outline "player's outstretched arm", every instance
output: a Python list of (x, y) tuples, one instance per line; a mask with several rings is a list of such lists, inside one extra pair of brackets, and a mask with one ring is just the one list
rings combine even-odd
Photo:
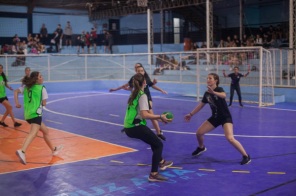
[(167, 92), (160, 88), (155, 85), (153, 85), (152, 88), (161, 92), (164, 94), (169, 94)]
[(189, 122), (192, 116), (200, 111), (205, 105), (205, 103), (201, 102), (190, 112), (191, 113), (186, 114), (184, 118), (186, 122)]
[(117, 91), (122, 89), (127, 90), (125, 89), (129, 87), (129, 84), (127, 83), (119, 87), (115, 88), (108, 89), (110, 90), (108, 91), (111, 92)]

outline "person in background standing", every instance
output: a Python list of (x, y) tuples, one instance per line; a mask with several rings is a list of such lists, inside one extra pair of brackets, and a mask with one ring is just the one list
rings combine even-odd
[(108, 30), (107, 33), (107, 37), (108, 43), (108, 47), (110, 54), (113, 54), (113, 47), (112, 49), (114, 42), (113, 36)]
[(48, 32), (46, 27), (45, 24), (42, 24), (42, 26), (39, 33), (40, 33), (40, 42), (44, 45), (48, 45)]
[(63, 29), (62, 29), (60, 24), (58, 24), (58, 26), (56, 30), (54, 31), (57, 32), (58, 36), (57, 36), (56, 40), (60, 40), (57, 42), (56, 43), (58, 47), (57, 53), (58, 51), (59, 53), (62, 48), (62, 44), (63, 34)]
[(97, 53), (97, 30), (94, 26), (92, 29), (91, 27), (91, 33), (90, 31), (91, 37), (91, 45), (92, 45), (94, 49), (94, 53)]
[(67, 24), (64, 30), (65, 39), (65, 43), (67, 47), (68, 46), (72, 47), (72, 33), (73, 35), (72, 31), (72, 27), (69, 20), (68, 22), (67, 20)]

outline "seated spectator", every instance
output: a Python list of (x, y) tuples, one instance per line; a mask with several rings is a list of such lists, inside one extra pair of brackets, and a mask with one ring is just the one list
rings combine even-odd
[(225, 43), (223, 39), (221, 39), (219, 44), (218, 47), (219, 48), (224, 48), (225, 47)]
[(241, 41), (241, 45), (242, 47), (246, 47), (247, 46), (247, 42), (248, 38), (246, 34), (244, 34), (242, 40)]
[(227, 38), (225, 42), (225, 47), (232, 47), (232, 41), (230, 36), (227, 36)]
[(241, 45), (241, 43), (236, 34), (235, 36), (234, 34), (233, 41), (234, 42), (236, 46), (234, 47), (240, 47)]
[(13, 45), (15, 45), (16, 46), (19, 41), (20, 43), (20, 39), (16, 33), (15, 36), (14, 35), (12, 42), (13, 40)]
[(263, 44), (263, 40), (260, 34), (257, 34), (255, 40), (254, 39), (255, 43), (254, 41), (254, 46), (262, 46)]

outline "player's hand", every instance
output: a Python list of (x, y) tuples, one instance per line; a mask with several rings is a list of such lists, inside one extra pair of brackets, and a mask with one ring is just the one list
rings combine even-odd
[(154, 85), (157, 84), (157, 80), (155, 79), (153, 79), (153, 83)]
[(191, 113), (187, 114), (186, 114), (184, 118), (185, 121), (188, 122), (190, 121), (192, 116), (189, 114)]
[(168, 94), (167, 91), (162, 90), (161, 92), (164, 94)]
[(211, 94), (214, 94), (214, 90), (209, 86), (206, 88), (208, 88), (208, 92)]
[(17, 107), (15, 108), (21, 108), (21, 105), (19, 104), (14, 105)]
[(162, 139), (160, 140), (166, 141), (166, 137), (164, 136), (162, 131), (159, 132), (161, 133), (157, 134), (158, 138)]
[(166, 114), (161, 114), (160, 116), (160, 120), (165, 123), (171, 122), (170, 119), (167, 119)]

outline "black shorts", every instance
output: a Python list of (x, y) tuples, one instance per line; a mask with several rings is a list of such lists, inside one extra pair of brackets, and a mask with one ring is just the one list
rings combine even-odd
[(65, 35), (65, 39), (68, 40), (72, 40), (72, 35)]
[(36, 124), (41, 125), (42, 121), (42, 117), (40, 116), (38, 117), (36, 117), (31, 119), (25, 120), (30, 124)]
[(231, 123), (233, 124), (232, 118), (231, 117), (221, 118), (216, 118), (212, 116), (208, 119), (206, 120), (211, 123), (215, 128), (219, 126), (219, 125), (223, 125), (222, 126), (226, 123)]
[(8, 98), (7, 97), (4, 97), (0, 98), (0, 103), (1, 103), (6, 100), (8, 100)]

